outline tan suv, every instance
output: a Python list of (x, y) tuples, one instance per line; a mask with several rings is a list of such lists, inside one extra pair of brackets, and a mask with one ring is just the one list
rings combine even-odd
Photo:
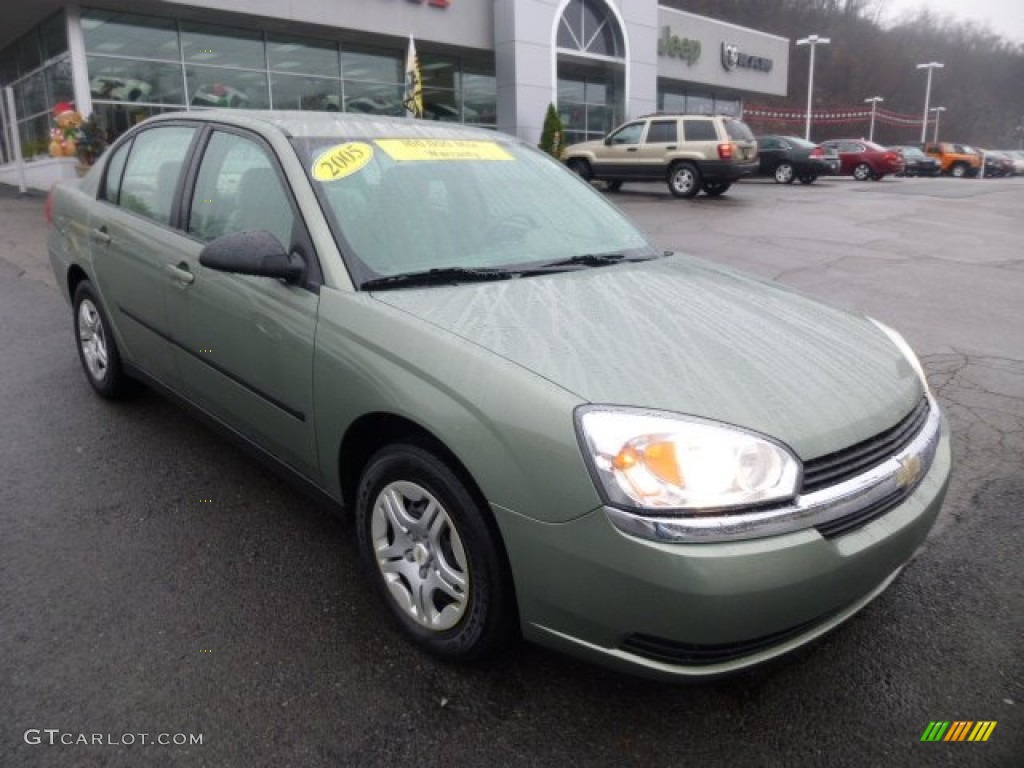
[(941, 143), (928, 143), (923, 147), (926, 154), (939, 160), (941, 164), (941, 173), (955, 177), (977, 176), (981, 168), (981, 157), (964, 145), (953, 143), (939, 142)]
[(665, 181), (674, 196), (687, 198), (697, 195), (702, 190), (713, 197), (724, 193), (733, 182), (758, 171), (757, 144), (749, 128), (740, 120), (723, 116), (658, 114), (642, 117), (622, 125), (603, 139), (574, 144), (565, 149), (563, 157), (568, 167), (587, 180), (595, 179), (606, 181), (611, 189), (618, 189), (623, 182)]

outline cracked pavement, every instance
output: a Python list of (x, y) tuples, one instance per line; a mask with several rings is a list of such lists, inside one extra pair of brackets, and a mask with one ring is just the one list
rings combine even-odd
[[(916, 350), (953, 429), (954, 472), (945, 507), (924, 551), (878, 600), (826, 638), (761, 670), (711, 684), (666, 687), (619, 675), (530, 646), (520, 646), (485, 664), (457, 668), (420, 655), (397, 636), (363, 580), (348, 529), (191, 418), (149, 392), (120, 407), (96, 399), (78, 369), (68, 307), (58, 294), (46, 259), (41, 197), (20, 198), (0, 185), (0, 700), (0, 766), (328, 766), (332, 765), (509, 766), (1012, 766), (1024, 755), (1024, 227), (1024, 180), (887, 179), (877, 183), (825, 178), (810, 186), (744, 181), (719, 199), (674, 200), (663, 185), (630, 185), (610, 196), (662, 247), (689, 251), (878, 319), (901, 331)], [(202, 732), (202, 747), (29, 747), (22, 734), (31, 727), (76, 732)], [(921, 744), (921, 733), (935, 719), (994, 720), (999, 723), (986, 744)]]

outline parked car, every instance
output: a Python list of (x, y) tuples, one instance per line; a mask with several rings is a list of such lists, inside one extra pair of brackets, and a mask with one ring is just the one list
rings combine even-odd
[(791, 183), (798, 178), (804, 184), (811, 184), (820, 176), (838, 174), (840, 167), (838, 153), (831, 149), (827, 149), (798, 137), (788, 136), (765, 135), (757, 137), (759, 166), (758, 175), (774, 177), (777, 183)]
[(1012, 164), (1014, 175), (1024, 175), (1024, 150), (1003, 150), (1003, 153), (1008, 156)]
[(925, 154), (920, 148), (910, 145), (890, 146), (890, 150), (898, 152), (902, 155), (905, 166), (904, 172), (896, 175), (935, 177), (941, 175), (941, 165), (938, 160)]
[(723, 116), (658, 114), (639, 118), (617, 128), (605, 138), (571, 145), (564, 150), (563, 158), (568, 167), (586, 180), (604, 180), (615, 191), (625, 182), (665, 181), (674, 197), (690, 198), (702, 191), (711, 196), (722, 195), (737, 180), (755, 173), (757, 169), (757, 144), (747, 125), (736, 119)]
[(369, 583), (408, 640), (448, 660), (480, 657), (514, 634), (619, 668), (674, 680), (718, 675), (758, 664), (811, 641), (846, 620), (884, 590), (924, 542), (941, 508), (950, 472), (950, 432), (912, 350), (894, 330), (737, 272), (656, 247), (615, 207), (544, 154), (505, 134), (451, 124), (348, 114), (218, 110), (159, 115), (127, 131), (81, 180), (61, 182), (50, 194), (48, 252), (58, 284), (72, 308), (73, 335), (86, 380), (102, 398), (124, 398), (139, 381), (149, 383), (355, 519), (354, 535)]
[(924, 152), (940, 161), (942, 173), (957, 178), (977, 176), (981, 169), (981, 158), (965, 145), (947, 142), (932, 142), (925, 144), (923, 148)]
[(898, 152), (885, 148), (873, 142), (859, 139), (831, 139), (822, 143), (823, 147), (831, 148), (838, 152), (840, 159), (840, 175), (851, 175), (856, 179), (862, 181), (870, 179), (878, 181), (890, 174), (902, 174), (905, 169), (902, 157)]
[(140, 80), (107, 76), (98, 76), (90, 79), (90, 93), (93, 98), (99, 99), (136, 102), (137, 101), (146, 101), (146, 97), (150, 95), (153, 89), (152, 84)]
[(214, 83), (200, 86), (194, 93), (191, 100), (191, 106), (243, 108), (248, 104), (249, 97), (245, 92), (222, 83)]
[(1014, 172), (1014, 166), (1012, 160), (1005, 154), (1001, 152), (992, 150), (974, 150), (982, 156), (983, 160), (985, 176), (995, 178), (1011, 176)]

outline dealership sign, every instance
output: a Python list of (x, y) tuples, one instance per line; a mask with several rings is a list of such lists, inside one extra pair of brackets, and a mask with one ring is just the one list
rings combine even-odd
[(773, 67), (773, 61), (769, 58), (751, 55), (741, 52), (738, 45), (722, 42), (721, 47), (721, 59), (723, 67), (728, 71), (732, 71), (738, 68), (749, 69), (769, 73)]
[(691, 66), (699, 60), (701, 53), (701, 42), (695, 39), (683, 38), (673, 34), (670, 26), (663, 26), (661, 35), (658, 41), (658, 55), (681, 59)]

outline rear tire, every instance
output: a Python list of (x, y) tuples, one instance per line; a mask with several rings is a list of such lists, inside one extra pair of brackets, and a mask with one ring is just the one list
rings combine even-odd
[(427, 444), (397, 443), (381, 449), (370, 459), (360, 479), (355, 510), (358, 548), (366, 573), (406, 637), (427, 652), (446, 659), (465, 661), (482, 657), (503, 643), (511, 633), (515, 603), (500, 536), (488, 519), (489, 511), (482, 507), (456, 473)]
[(799, 177), (800, 183), (806, 185), (814, 183), (818, 177), (815, 175), (805, 175)]
[(117, 400), (126, 397), (136, 388), (136, 384), (124, 373), (118, 348), (112, 332), (109, 319), (91, 283), (83, 279), (77, 286), (72, 301), (75, 333), (79, 358), (88, 381), (95, 391), (104, 399)]
[(687, 162), (677, 162), (670, 167), (667, 178), (667, 184), (672, 195), (679, 198), (691, 198), (698, 194), (703, 186), (700, 173), (694, 164)]
[(953, 164), (950, 170), (950, 176), (957, 178), (964, 178), (967, 174), (968, 168), (966, 164), (961, 162), (958, 162)]

